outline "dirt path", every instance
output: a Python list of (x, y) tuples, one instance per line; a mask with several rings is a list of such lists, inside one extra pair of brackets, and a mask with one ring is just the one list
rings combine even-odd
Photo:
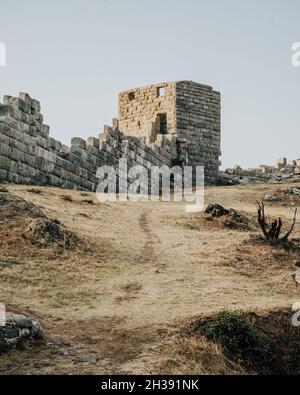
[(156, 248), (155, 247), (159, 242), (158, 238), (156, 237), (155, 236), (149, 224), (149, 215), (147, 212), (143, 212), (140, 214), (139, 221), (139, 225), (144, 234), (146, 238), (146, 240), (143, 247), (142, 252), (138, 260), (138, 263), (150, 264), (155, 265), (157, 261), (157, 257), (155, 252)]
[[(56, 353), (57, 365), (62, 369), (60, 361), (67, 360), (74, 369), (84, 369), (78, 360), (82, 354), (98, 353), (103, 361), (95, 364), (103, 372), (111, 370), (117, 371), (148, 372), (152, 363), (149, 359), (159, 342), (166, 336), (157, 336), (157, 328), (171, 328), (175, 321), (228, 308), (251, 310), (291, 306), (297, 296), (297, 290), (290, 280), (291, 268), (284, 266), (279, 260), (274, 267), (274, 254), (268, 249), (260, 251), (246, 245), (244, 241), (249, 239), (249, 233), (224, 229), (211, 230), (205, 226), (195, 229), (189, 225), (194, 215), (185, 212), (183, 203), (141, 202), (97, 203), (94, 194), (88, 194), (95, 204), (84, 204), (80, 192), (41, 187), (42, 193), (36, 195), (28, 192), (25, 186), (10, 186), (11, 191), (37, 204), (51, 217), (60, 219), (65, 226), (96, 245), (98, 250), (84, 256), (68, 257), (63, 261), (29, 262), (27, 257), (23, 264), (1, 272), (3, 277), (1, 299), (9, 298), (9, 303), (40, 317), (45, 317), (45, 325), (53, 339), (62, 336), (72, 349), (65, 357), (59, 340), (53, 351), (45, 345), (43, 361), (48, 358), (52, 351)], [(206, 193), (206, 202), (217, 202), (252, 214), (255, 209), (253, 202), (272, 186), (242, 188), (209, 188)], [(281, 207), (269, 209), (274, 213), (289, 217), (290, 212)], [(61, 194), (71, 195), (73, 201), (61, 201)], [(80, 333), (90, 333), (85, 340), (79, 341)], [(45, 371), (54, 371), (52, 366), (44, 366)], [(141, 364), (141, 355), (147, 362)], [(117, 358), (117, 349), (122, 350)], [(18, 292), (22, 285), (22, 295)]]
[[(84, 317), (88, 319), (95, 317), (119, 317), (125, 320), (129, 328), (168, 321), (201, 313), (207, 313), (224, 308), (260, 308), (287, 305), (293, 302), (295, 291), (289, 284), (288, 275), (278, 268), (260, 267), (259, 262), (255, 265), (258, 271), (248, 270), (242, 264), (240, 268), (232, 265), (245, 250), (244, 241), (250, 237), (247, 232), (231, 231), (219, 229), (213, 230), (202, 227), (198, 230), (190, 229), (187, 225), (194, 214), (185, 214), (184, 203), (136, 202), (112, 203), (89, 205), (79, 205), (76, 201), (80, 200), (80, 192), (51, 189), (51, 194), (33, 195), (26, 192), (26, 187), (13, 187), (18, 194), (37, 203), (53, 217), (58, 218), (69, 228), (101, 245), (105, 241), (110, 245), (105, 251), (101, 250), (98, 269), (94, 267), (94, 257), (89, 259), (89, 270), (79, 261), (77, 265), (79, 271), (85, 273), (83, 288), (93, 299), (93, 309), (70, 310), (66, 305), (53, 310), (53, 315), (67, 315), (71, 318)], [(246, 211), (250, 209), (255, 210), (253, 199), (265, 190), (256, 189), (211, 188), (207, 190), (206, 201), (216, 201), (227, 206)], [(277, 292), (272, 285), (278, 280), (286, 282), (286, 292)], [(70, 194), (75, 202), (61, 202), (60, 194)], [(276, 209), (283, 215), (290, 215), (289, 211), (280, 208)], [(248, 256), (259, 260), (254, 250)], [(97, 282), (92, 281), (97, 276)], [(84, 217), (77, 214), (84, 213)]]

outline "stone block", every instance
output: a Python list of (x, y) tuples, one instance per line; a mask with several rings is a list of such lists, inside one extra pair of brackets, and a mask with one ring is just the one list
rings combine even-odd
[(98, 139), (94, 137), (89, 137), (87, 140), (86, 144), (87, 146), (91, 146), (99, 149), (99, 139)]
[(75, 137), (76, 138), (72, 138), (71, 143), (71, 148), (75, 147), (78, 148), (86, 149), (86, 142), (85, 140), (81, 138)]
[(19, 94), (19, 98), (23, 100), (23, 101), (27, 103), (31, 106), (32, 104), (32, 100), (29, 94), (24, 92), (20, 92)]

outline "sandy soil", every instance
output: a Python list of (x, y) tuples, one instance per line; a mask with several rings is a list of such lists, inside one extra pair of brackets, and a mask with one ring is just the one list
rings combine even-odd
[[(295, 270), (293, 263), (297, 256), (266, 246), (255, 245), (250, 242), (250, 232), (208, 227), (201, 215), (185, 213), (184, 203), (172, 202), (132, 202), (98, 203), (95, 194), (49, 188), (36, 188), (43, 192), (35, 195), (25, 186), (7, 186), (10, 191), (38, 205), (49, 217), (59, 219), (66, 228), (73, 231), (90, 246), (85, 252), (67, 252), (46, 258), (42, 255), (13, 250), (2, 240), (0, 259), (14, 263), (0, 270), (0, 300), (5, 303), (40, 320), (45, 328), (45, 339), (35, 345), (26, 345), (25, 350), (7, 354), (0, 361), (0, 373), (153, 373), (171, 371), (165, 368), (165, 351), (176, 337), (178, 324), (199, 315), (209, 315), (222, 309), (241, 309), (249, 311), (270, 310), (277, 308), (290, 308), (300, 295), (290, 276)], [(216, 203), (242, 211), (254, 219), (255, 201), (279, 186), (264, 185), (258, 186), (206, 188), (206, 203)], [(292, 208), (278, 205), (268, 205), (267, 210), (272, 215), (280, 216), (289, 223)], [(205, 368), (199, 367), (195, 370), (192, 365), (183, 367), (179, 367), (171, 372), (206, 372)], [(221, 373), (224, 369), (224, 361), (219, 360), (218, 369)], [(294, 235), (300, 237), (299, 221)], [(62, 200), (61, 195), (69, 195), (71, 200)]]

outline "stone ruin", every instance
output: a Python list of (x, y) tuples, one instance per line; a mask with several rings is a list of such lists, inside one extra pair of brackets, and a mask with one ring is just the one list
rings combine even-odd
[(279, 158), (274, 166), (260, 165), (255, 168), (250, 168), (244, 169), (240, 166), (236, 165), (232, 168), (226, 169), (225, 172), (219, 172), (219, 179), (225, 181), (238, 184), (249, 183), (263, 183), (267, 182), (274, 183), (280, 183), (284, 182), (289, 183), (289, 182), (293, 183), (300, 182), (300, 159), (287, 161), (287, 158)]
[(70, 147), (49, 136), (49, 126), (44, 124), (39, 102), (25, 93), (20, 93), (19, 97), (5, 96), (0, 108), (0, 182), (7, 182), (23, 184), (48, 185), (64, 188), (95, 191), (98, 183), (96, 175), (98, 167), (105, 165), (113, 166), (117, 169), (120, 158), (127, 158), (128, 167), (139, 165), (150, 171), (152, 165), (160, 167), (164, 165), (171, 167), (177, 165), (204, 166), (206, 183), (213, 184), (217, 182), (220, 163), (220, 94), (208, 86), (188, 81), (172, 82), (121, 92), (119, 99), (119, 119), (114, 119), (112, 125), (104, 127), (104, 132), (97, 137), (91, 137), (86, 140), (76, 137), (72, 139)]
[(42, 336), (42, 329), (40, 323), (36, 321), (32, 320), (21, 314), (11, 313), (13, 312), (6, 312), (5, 315), (5, 324), (0, 326), (0, 355), (4, 352), (9, 350), (15, 347), (22, 342), (26, 341), (25, 340), (38, 338)]
[(154, 143), (159, 136), (173, 136), (181, 149), (185, 154), (185, 161), (189, 166), (205, 166), (205, 178), (208, 183), (215, 183), (218, 177), (219, 166), (222, 165), (218, 158), (221, 154), (220, 146), (221, 142), (220, 99), (220, 93), (214, 91), (211, 87), (195, 83), (191, 81), (181, 81), (150, 86), (123, 92), (119, 94), (119, 120), (120, 128), (127, 136), (145, 136), (148, 144)]

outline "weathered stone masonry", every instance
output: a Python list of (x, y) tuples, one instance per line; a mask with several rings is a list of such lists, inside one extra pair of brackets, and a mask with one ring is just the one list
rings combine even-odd
[(118, 123), (116, 119), (112, 127), (106, 126), (104, 131), (98, 138), (90, 137), (86, 141), (80, 138), (73, 138), (70, 148), (49, 136), (49, 127), (43, 124), (43, 117), (40, 112), (39, 103), (25, 94), (21, 93), (19, 98), (9, 97), (4, 97), (4, 104), (0, 106), (0, 181), (26, 184), (49, 185), (72, 189), (95, 190), (97, 183), (96, 174), (98, 166), (109, 165), (117, 167), (120, 158), (127, 158), (129, 167), (135, 165), (140, 165), (148, 169), (153, 165), (159, 166), (166, 165), (171, 166), (177, 155), (176, 144), (175, 140), (166, 136), (161, 136), (154, 144), (146, 145), (142, 139), (127, 137), (118, 130)]
[[(49, 136), (49, 126), (44, 124), (39, 102), (23, 92), (17, 97), (5, 96), (0, 108), (0, 181), (40, 185), (51, 185), (70, 189), (95, 190), (97, 183), (96, 173), (99, 166), (108, 165), (118, 167), (119, 158), (127, 158), (129, 167), (139, 165), (149, 170), (152, 165), (159, 166), (165, 165), (170, 166), (188, 163), (192, 165), (199, 164), (205, 165), (207, 182), (213, 182), (218, 174), (220, 147), (220, 107), (219, 94), (208, 87), (190, 82), (182, 82), (159, 85), (121, 93), (120, 98), (120, 122), (115, 118), (111, 127), (106, 126), (104, 132), (97, 137), (90, 137), (86, 141), (80, 138), (73, 138), (69, 148)], [(162, 118), (158, 114), (165, 114)]]
[(207, 183), (215, 183), (218, 177), (219, 167), (221, 163), (218, 158), (221, 154), (221, 106), (220, 93), (214, 91), (211, 87), (199, 84), (189, 81), (184, 81), (176, 83), (176, 126), (178, 138), (183, 141), (187, 141), (187, 149), (188, 163), (193, 166), (205, 166), (205, 177)]
[(211, 87), (190, 81), (181, 81), (177, 82), (159, 84), (127, 91), (120, 93), (119, 98), (119, 116), (120, 128), (126, 135), (137, 136), (146, 136), (148, 142), (154, 142), (159, 134), (175, 136), (178, 144), (186, 149), (186, 157), (188, 164), (194, 166), (199, 165), (205, 166), (205, 175), (207, 183), (214, 183), (218, 177), (220, 163), (219, 159), (221, 142), (221, 116), (220, 93), (215, 91)]

